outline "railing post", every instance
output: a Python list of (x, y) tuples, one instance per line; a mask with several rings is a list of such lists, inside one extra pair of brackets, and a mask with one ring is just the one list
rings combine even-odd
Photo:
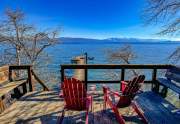
[[(87, 85), (88, 75), (88, 71), (89, 70), (85, 69), (85, 86), (87, 91), (87, 87), (88, 83)], [(88, 56), (86, 51), (85, 56), (85, 60), (87, 66), (88, 63)]]
[(88, 77), (88, 71), (89, 70), (85, 69), (85, 81), (84, 79), (86, 89), (87, 91), (87, 87), (88, 83), (87, 85)]
[(64, 69), (61, 65), (61, 71), (60, 69), (61, 77), (61, 82), (64, 82)]
[(125, 68), (121, 69), (121, 81), (123, 81), (125, 76), (125, 69), (123, 69)]
[(25, 82), (22, 86), (23, 92), (23, 94), (27, 93), (27, 87)]
[(12, 76), (12, 70), (10, 66), (9, 67), (9, 81), (13, 81)]
[(28, 67), (28, 75), (29, 89), (30, 91), (34, 91), (35, 89), (34, 83), (32, 81), (32, 74), (31, 73), (32, 67), (30, 67), (32, 66)]
[[(125, 77), (125, 69), (123, 67), (121, 70), (121, 81), (123, 81)], [(123, 87), (121, 86), (120, 85), (120, 90), (123, 90), (121, 88)]]
[[(157, 69), (155, 69), (157, 68), (153, 69), (152, 76), (152, 90), (156, 92), (159, 92), (159, 84), (156, 79), (157, 75)], [(154, 85), (155, 85), (155, 86), (154, 87)]]
[(156, 81), (157, 73), (157, 69), (153, 69), (152, 80), (152, 81)]

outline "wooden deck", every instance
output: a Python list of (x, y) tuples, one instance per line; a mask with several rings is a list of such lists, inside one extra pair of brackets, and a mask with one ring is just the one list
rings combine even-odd
[[(5, 77), (1, 72), (0, 79), (8, 79), (9, 82), (12, 83), (13, 79), (13, 74), (12, 70), (23, 69), (27, 70), (28, 79), (27, 79), (28, 87), (24, 90), (23, 86), (19, 91), (19, 87), (13, 88), (14, 90), (12, 95), (18, 96), (19, 92), (23, 89), (23, 97), (19, 98), (20, 97), (13, 97), (13, 102), (15, 101), (9, 108), (9, 106), (4, 109), (4, 105), (3, 100), (5, 101), (7, 97), (2, 97), (0, 103), (0, 108), (4, 110), (0, 115), (0, 124), (56, 124), (58, 118), (61, 114), (64, 104), (63, 99), (58, 97), (58, 92), (54, 91), (49, 91), (48, 87), (42, 82), (34, 72), (30, 66), (9, 66), (8, 70), (9, 74), (5, 73)], [(152, 69), (152, 79), (144, 82), (150, 84), (151, 84), (151, 89), (157, 93), (161, 93), (160, 87), (157, 78), (157, 69), (169, 69), (172, 65), (61, 65), (61, 79), (63, 82), (65, 75), (65, 69), (85, 69), (85, 81), (86, 89), (88, 84), (95, 83), (99, 84), (101, 83), (105, 84), (112, 83), (119, 83), (120, 81), (104, 81), (88, 80), (88, 69), (121, 69), (121, 81), (124, 80), (125, 78), (125, 70), (130, 69)], [(94, 100), (93, 105), (94, 110), (89, 115), (89, 122), (96, 124), (116, 124), (117, 122), (115, 116), (112, 112), (108, 107), (107, 110), (103, 110), (103, 101), (102, 92), (96, 92), (98, 93), (93, 95)], [(79, 124), (84, 123), (85, 119), (85, 112), (71, 111), (67, 111), (63, 123), (65, 124), (74, 123)], [(136, 124), (142, 123), (136, 114), (132, 110), (133, 109), (129, 107), (124, 108), (119, 110), (126, 122), (127, 123)], [(35, 91), (35, 87), (34, 83), (36, 83), (31, 79), (36, 79), (37, 83), (38, 83), (42, 86), (44, 91), (39, 92)], [(6, 95), (10, 97), (9, 92), (7, 94), (5, 87), (4, 87), (1, 92)], [(8, 83), (8, 89), (13, 85)], [(146, 104), (150, 104), (149, 103), (142, 101)], [(4, 68), (2, 70), (4, 73)], [(14, 100), (18, 99), (17, 101)], [(165, 96), (167, 95), (162, 95)], [(151, 102), (151, 97), (150, 100)]]
[[(58, 98), (58, 92), (54, 91), (44, 91), (42, 92), (34, 92), (28, 93), (19, 100), (17, 101), (3, 112), (3, 113), (0, 114), (0, 122), (3, 124), (55, 124), (59, 115), (61, 115), (61, 111), (64, 105), (63, 99)], [(112, 113), (110, 109), (108, 109), (105, 111), (103, 111), (103, 104), (102, 93), (98, 91), (98, 94), (94, 95), (93, 94), (94, 100), (93, 109), (94, 107), (93, 113), (91, 113), (89, 119), (90, 123), (99, 124), (115, 124), (117, 123), (116, 119)], [(85, 117), (85, 112), (81, 112), (67, 111), (65, 117), (64, 124), (68, 123), (77, 123), (79, 124), (84, 123)], [(132, 110), (131, 108), (125, 108), (119, 110), (124, 116), (125, 119), (127, 123), (141, 123), (141, 122), (136, 115)]]

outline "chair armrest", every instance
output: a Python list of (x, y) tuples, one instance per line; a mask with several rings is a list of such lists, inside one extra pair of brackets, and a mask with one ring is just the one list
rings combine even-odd
[(119, 92), (115, 91), (109, 90), (109, 93), (107, 94), (118, 96), (119, 97), (124, 96), (120, 90)]
[(121, 81), (121, 84), (127, 85), (128, 83), (129, 82), (123, 81)]
[(128, 84), (128, 82), (122, 81), (121, 82), (121, 89), (120, 89), (123, 93), (125, 89)]
[(62, 98), (64, 97), (62, 90), (59, 94), (59, 97)]

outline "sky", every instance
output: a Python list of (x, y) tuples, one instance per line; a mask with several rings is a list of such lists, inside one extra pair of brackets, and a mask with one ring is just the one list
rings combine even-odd
[(180, 37), (174, 37), (166, 36), (160, 37), (155, 34), (160, 30), (160, 26), (158, 25), (144, 26), (144, 24), (141, 16), (147, 0), (0, 0), (0, 17), (4, 18), (4, 12), (6, 8), (17, 9), (21, 9), (25, 13), (26, 21), (33, 24), (37, 26), (41, 29), (60, 27), (61, 29), (60, 33), (60, 37), (71, 37), (94, 38), (102, 39), (115, 37), (118, 38), (135, 38), (152, 39), (156, 38), (161, 39), (180, 40)]

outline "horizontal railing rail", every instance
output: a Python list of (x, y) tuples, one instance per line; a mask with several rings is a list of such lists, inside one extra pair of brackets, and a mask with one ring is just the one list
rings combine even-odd
[(172, 67), (172, 65), (168, 64), (143, 64), (139, 65), (141, 64), (84, 64), (80, 65), (70, 64), (63, 64), (62, 66), (61, 64), (61, 69), (166, 69)]
[(121, 79), (120, 79), (121, 81), (124, 80), (125, 76), (125, 70), (128, 69), (152, 69), (152, 80), (148, 81), (145, 81), (145, 83), (152, 83), (152, 89), (153, 87), (153, 83), (155, 83), (156, 82), (157, 72), (158, 69), (168, 69), (173, 66), (172, 65), (166, 64), (140, 64), (142, 65), (138, 64), (125, 64), (127, 65), (123, 64), (85, 64), (81, 65), (69, 64), (65, 64), (61, 65), (61, 80), (63, 83), (65, 75), (65, 70), (68, 69), (85, 69), (85, 75), (84, 73), (85, 79), (84, 81), (87, 89), (87, 84), (90, 83), (120, 83), (120, 81), (99, 81), (93, 80), (95, 81), (89, 81), (88, 78), (88, 71), (86, 70), (93, 69), (121, 69)]

